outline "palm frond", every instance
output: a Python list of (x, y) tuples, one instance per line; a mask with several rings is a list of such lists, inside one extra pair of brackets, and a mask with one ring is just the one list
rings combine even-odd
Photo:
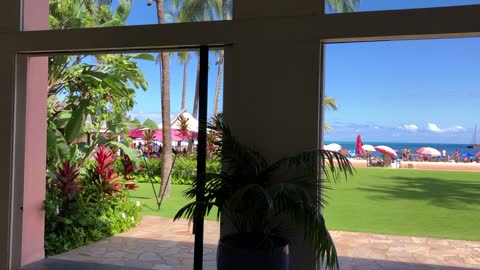
[(178, 210), (174, 217), (174, 221), (175, 221), (183, 217), (184, 218), (188, 218), (186, 219), (192, 220), (194, 216), (194, 214), (196, 207), (196, 202), (191, 202), (189, 203)]
[(325, 107), (327, 108), (325, 109), (333, 110), (337, 110), (338, 108), (336, 104), (336, 102), (334, 98), (330, 97), (325, 97), (323, 102)]
[(318, 169), (328, 179), (335, 181), (339, 179), (342, 172), (345, 178), (353, 174), (354, 168), (348, 159), (340, 153), (326, 150), (311, 150), (290, 157), (284, 158), (278, 161), (271, 166), (268, 170), (272, 173), (279, 170), (287, 170), (291, 171), (296, 169), (298, 170), (302, 170), (304, 174), (314, 173), (316, 174)]
[(296, 212), (297, 223), (304, 225), (305, 237), (312, 245), (316, 257), (321, 259), (322, 263), (325, 263), (326, 268), (334, 270), (339, 268), (338, 258), (335, 246), (332, 238), (326, 227), (325, 220), (318, 207), (306, 204), (301, 204)]
[[(336, 152), (324, 150), (311, 150), (283, 159), (271, 164), (258, 152), (251, 148), (240, 143), (234, 136), (229, 126), (224, 123), (222, 114), (212, 119), (208, 126), (216, 136), (215, 143), (218, 147), (222, 163), (222, 172), (218, 174), (206, 174), (205, 188), (202, 192), (204, 196), (203, 202), (191, 203), (180, 209), (175, 218), (183, 216), (190, 218), (198, 214), (206, 215), (215, 207), (219, 208), (217, 218), (221, 217), (231, 222), (239, 232), (249, 232), (258, 233), (266, 237), (260, 244), (264, 247), (274, 247), (276, 236), (281, 236), (283, 231), (303, 225), (306, 240), (311, 243), (317, 257), (325, 261), (327, 267), (331, 269), (338, 269), (338, 260), (334, 244), (326, 227), (324, 218), (321, 212), (322, 207), (326, 202), (324, 192), (327, 181), (335, 182), (343, 176), (346, 178), (354, 173), (352, 165), (346, 157)], [(187, 198), (194, 199), (197, 193), (197, 184), (196, 179), (192, 186), (185, 194)]]

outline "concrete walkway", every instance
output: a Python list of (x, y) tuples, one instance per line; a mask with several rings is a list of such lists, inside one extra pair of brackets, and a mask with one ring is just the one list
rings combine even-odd
[[(332, 233), (340, 258), (340, 266), (342, 270), (385, 270), (389, 269), (416, 270), (447, 270), (480, 269), (480, 242), (397, 236), (334, 231)], [(191, 270), (193, 263), (193, 236), (190, 231), (188, 221), (182, 220), (174, 223), (169, 218), (150, 216), (145, 216), (138, 226), (129, 231), (50, 258), (55, 259), (124, 266), (134, 268)], [(205, 221), (204, 248), (204, 269), (215, 270), (216, 245), (219, 237), (219, 226), (217, 222)]]

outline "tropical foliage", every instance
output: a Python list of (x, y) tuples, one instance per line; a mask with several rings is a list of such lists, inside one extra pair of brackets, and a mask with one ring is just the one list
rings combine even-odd
[(121, 176), (114, 173), (112, 164), (116, 161), (110, 150), (102, 145), (95, 154), (95, 160), (88, 164), (86, 173), (76, 169), (76, 164), (72, 164), (68, 161), (64, 161), (52, 171), (51, 177), (47, 182), (47, 190), (45, 206), (45, 250), (47, 255), (57, 254), (129, 229), (138, 223), (141, 211), (138, 204), (129, 200), (126, 191), (131, 183), (123, 180)]
[[(325, 97), (324, 100), (324, 108), (328, 110), (337, 110), (337, 107), (335, 99), (331, 97)], [(324, 122), (324, 130), (329, 131), (333, 130), (333, 129), (328, 123)]]
[[(312, 246), (317, 257), (323, 259), (329, 268), (334, 269), (338, 267), (337, 255), (333, 241), (326, 227), (324, 218), (321, 211), (321, 207), (324, 202), (323, 191), (327, 183), (352, 174), (352, 167), (348, 159), (339, 153), (322, 150), (313, 150), (279, 160), (273, 163), (267, 161), (262, 155), (251, 148), (240, 143), (233, 135), (229, 127), (217, 119), (211, 127), (220, 133), (218, 143), (223, 168), (220, 174), (206, 174), (205, 201), (201, 202), (191, 202), (180, 209), (174, 219), (185, 217), (191, 219), (198, 214), (205, 216), (215, 207), (219, 209), (218, 216), (230, 220), (239, 233), (253, 232), (264, 236), (257, 244), (271, 247), (279, 236), (285, 237), (285, 232), (302, 224), (305, 234), (305, 238)], [(197, 191), (197, 184), (195, 180), (193, 186), (185, 193), (189, 199), (195, 198)], [(320, 182), (317, 175), (321, 172), (324, 177), (324, 181)], [(292, 223), (285, 222), (287, 216)]]
[[(47, 191), (45, 205), (45, 249), (47, 255), (56, 254), (128, 229), (137, 224), (140, 212), (137, 206), (128, 200), (125, 190), (137, 188), (130, 175), (139, 162), (138, 152), (117, 141), (117, 134), (122, 134), (135, 124), (125, 118), (126, 112), (133, 108), (136, 89), (147, 90), (147, 82), (137, 64), (137, 60), (154, 60), (153, 56), (146, 54), (125, 55), (124, 54), (87, 56), (81, 55), (49, 57), (49, 74), (47, 128)], [(50, 8), (50, 28), (59, 29), (121, 25), (125, 24), (130, 8), (130, 1), (122, 0), (114, 12), (100, 1), (86, 0), (52, 0)], [(124, 168), (121, 174), (114, 173), (115, 153), (123, 152)]]
[(355, 11), (359, 4), (360, 4), (361, 0), (328, 0), (327, 3), (331, 11), (341, 13), (347, 12), (351, 12)]
[[(115, 55), (103, 55), (87, 56), (83, 55), (69, 56), (54, 56), (49, 58), (48, 112), (47, 117), (48, 126), (47, 135), (47, 163), (49, 167), (56, 166), (58, 162), (68, 157), (70, 152), (74, 152), (75, 156), (70, 157), (81, 167), (88, 160), (96, 147), (101, 143), (106, 143), (112, 139), (104, 133), (120, 134), (126, 131), (131, 125), (125, 117), (127, 111), (133, 108), (135, 93), (135, 89), (147, 89), (148, 85), (142, 72), (138, 66), (137, 60), (154, 60), (154, 56), (147, 54), (141, 54), (127, 55), (117, 54)], [(114, 12), (101, 1), (87, 0), (55, 0), (50, 2), (50, 28), (57, 29), (78, 28), (83, 27), (124, 25), (130, 10), (130, 1), (122, 0)], [(87, 137), (86, 141), (78, 141), (83, 135)]]
[(112, 12), (110, 7), (107, 2), (100, 0), (50, 0), (49, 3), (50, 7), (49, 24), (49, 29), (64, 29), (81, 28), (100, 27), (117, 26), (124, 25), (131, 9), (131, 0), (121, 0), (116, 10)]
[[(187, 185), (192, 185), (196, 177), (197, 162), (196, 155), (192, 154), (185, 155), (178, 155), (175, 160), (171, 174), (171, 180), (172, 184)], [(161, 182), (160, 174), (162, 166), (162, 163), (160, 159), (149, 159), (142, 160), (140, 168), (141, 169), (135, 170), (128, 174), (130, 178), (135, 179), (135, 182), (144, 183), (148, 183), (152, 181), (156, 184)], [(214, 157), (207, 160), (206, 167), (206, 171), (209, 173), (220, 173), (220, 160)], [(115, 163), (115, 173), (119, 174), (123, 174), (124, 168), (123, 161), (118, 159)]]

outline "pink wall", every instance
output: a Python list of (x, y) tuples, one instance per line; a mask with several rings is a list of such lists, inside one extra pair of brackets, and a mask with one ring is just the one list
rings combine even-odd
[(28, 59), (27, 78), (27, 97), (26, 128), (24, 186), (23, 225), (22, 248), (22, 266), (35, 261), (44, 258), (44, 215), (43, 204), (45, 197), (46, 144), (46, 125), (47, 103), (48, 69), (48, 57), (33, 57)]
[(48, 21), (49, 9), (49, 0), (23, 0), (24, 4), (24, 12), (23, 10), (24, 18), (24, 30), (26, 31), (43, 30), (47, 30), (49, 27)]
[[(44, 215), (43, 204), (45, 197), (46, 144), (46, 125), (47, 103), (48, 71), (48, 57), (32, 57), (28, 59), (27, 74), (26, 122), (25, 155), (24, 184), (23, 224), (22, 247), (22, 266), (44, 258)], [(43, 30), (48, 29), (49, 0), (24, 0), (24, 30)]]

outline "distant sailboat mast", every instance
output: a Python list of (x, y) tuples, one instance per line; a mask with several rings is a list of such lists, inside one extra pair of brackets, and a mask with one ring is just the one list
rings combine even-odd
[(480, 145), (476, 143), (476, 139), (477, 135), (476, 133), (477, 127), (475, 123), (474, 130), (473, 139), (473, 143), (472, 145), (468, 145), (467, 148), (469, 148), (480, 149)]

